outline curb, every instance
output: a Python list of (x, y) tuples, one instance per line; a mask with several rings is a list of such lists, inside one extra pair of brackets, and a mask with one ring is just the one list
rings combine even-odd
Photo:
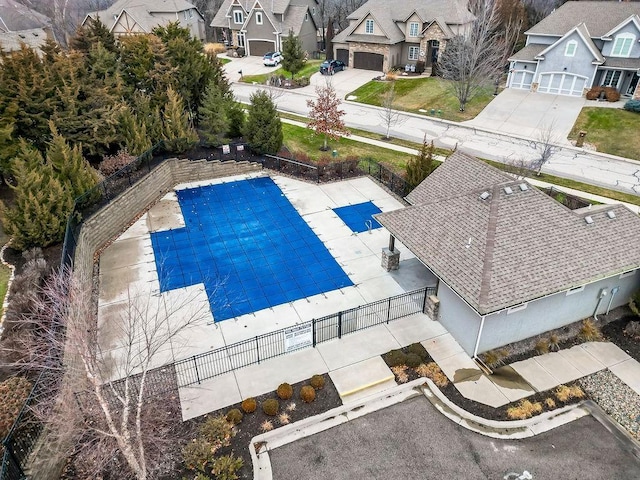
[[(420, 378), (351, 403), (279, 428), (274, 431), (258, 435), (252, 438), (249, 446), (254, 472), (254, 480), (272, 480), (272, 472), (269, 451), (334, 427), (412, 398), (423, 395), (434, 405), (437, 410), (455, 423), (471, 431), (490, 437), (500, 439), (518, 439), (531, 437), (591, 414), (595, 411), (590, 400), (542, 414), (527, 420), (507, 421), (497, 421), (485, 419), (472, 414), (451, 402), (430, 379)], [(606, 415), (599, 411), (605, 417), (604, 421), (598, 420), (610, 430), (616, 427), (605, 425)], [(618, 430), (618, 437), (624, 436), (624, 432)], [(638, 446), (636, 455), (640, 457), (640, 446)]]

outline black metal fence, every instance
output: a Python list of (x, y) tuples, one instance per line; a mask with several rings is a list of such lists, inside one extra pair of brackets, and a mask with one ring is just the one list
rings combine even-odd
[(550, 196), (568, 208), (572, 210), (588, 207), (590, 203), (582, 198), (570, 194), (560, 190), (552, 186), (543, 190), (546, 194)]
[(360, 306), (255, 337), (175, 362), (175, 369), (179, 388), (189, 386), (228, 372), (309, 347), (365, 329), (417, 313), (423, 312), (427, 296), (435, 294), (435, 287), (424, 288)]

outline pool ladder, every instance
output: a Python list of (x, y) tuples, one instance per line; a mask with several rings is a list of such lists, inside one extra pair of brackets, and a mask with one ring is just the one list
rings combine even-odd
[(368, 233), (371, 234), (372, 232), (372, 220), (366, 220), (365, 223), (366, 227), (367, 225)]

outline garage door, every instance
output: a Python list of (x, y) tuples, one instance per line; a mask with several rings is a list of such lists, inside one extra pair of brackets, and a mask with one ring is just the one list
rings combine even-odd
[(349, 50), (347, 49), (336, 49), (336, 60), (342, 61), (344, 63), (348, 66), (349, 62)]
[(519, 71), (517, 70), (512, 72), (510, 88), (519, 89), (530, 90), (534, 75), (532, 71), (521, 70)]
[(360, 52), (356, 52), (354, 55), (354, 68), (370, 70), (383, 71), (384, 56), (380, 54)]
[(249, 48), (249, 54), (252, 56), (262, 56), (268, 52), (273, 52), (275, 49), (275, 42), (268, 41), (248, 40)]
[(545, 74), (541, 74), (538, 90), (539, 92), (575, 96), (582, 96), (584, 88), (586, 84), (586, 77), (565, 73), (549, 73)]

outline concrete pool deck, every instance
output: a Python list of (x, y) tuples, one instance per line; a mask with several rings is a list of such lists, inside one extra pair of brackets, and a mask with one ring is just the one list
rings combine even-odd
[(160, 350), (152, 365), (159, 366), (266, 333), (436, 283), (435, 278), (403, 245), (396, 243), (401, 253), (401, 269), (388, 273), (381, 265), (382, 250), (388, 243), (389, 233), (382, 228), (355, 234), (332, 212), (333, 208), (371, 201), (384, 212), (404, 207), (402, 203), (368, 177), (318, 185), (280, 176), (271, 176), (307, 224), (324, 244), (355, 285), (350, 286), (215, 323), (202, 283), (161, 293), (150, 233), (184, 227), (184, 223), (175, 190), (247, 179), (265, 174), (259, 173), (178, 185), (135, 222), (100, 254), (100, 287), (98, 313), (98, 340), (102, 349), (111, 360), (111, 370), (107, 376), (112, 379), (121, 378), (126, 373), (118, 370), (124, 356), (131, 352), (125, 345), (139, 344), (141, 338), (126, 338), (123, 323), (131, 304), (135, 304), (162, 329), (165, 322), (179, 322), (187, 318), (196, 320)]

